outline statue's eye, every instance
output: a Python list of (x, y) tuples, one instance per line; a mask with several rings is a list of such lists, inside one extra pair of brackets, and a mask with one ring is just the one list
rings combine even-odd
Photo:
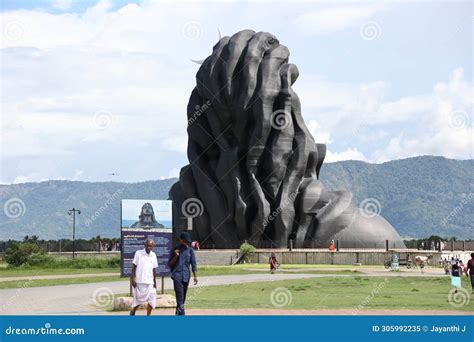
[(266, 42), (271, 45), (275, 43), (275, 39), (273, 37), (271, 38)]

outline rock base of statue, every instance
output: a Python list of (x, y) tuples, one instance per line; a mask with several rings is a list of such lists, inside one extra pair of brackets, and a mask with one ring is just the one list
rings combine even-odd
[[(176, 308), (176, 300), (174, 296), (169, 294), (161, 294), (157, 295), (156, 308)], [(118, 297), (114, 299), (113, 304), (113, 311), (130, 311), (132, 302), (134, 297), (130, 297)], [(140, 305), (138, 309), (146, 309), (146, 305)]]

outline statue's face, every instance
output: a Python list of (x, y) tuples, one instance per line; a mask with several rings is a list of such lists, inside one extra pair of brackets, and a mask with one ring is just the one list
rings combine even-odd
[(142, 213), (145, 215), (152, 215), (153, 213), (153, 208), (150, 203), (145, 203), (142, 208)]

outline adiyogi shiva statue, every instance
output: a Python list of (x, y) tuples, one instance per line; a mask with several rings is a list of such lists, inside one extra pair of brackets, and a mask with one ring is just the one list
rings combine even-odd
[(289, 62), (289, 51), (272, 33), (243, 30), (231, 36), (222, 37), (214, 47), (211, 55), (204, 60), (196, 76), (196, 85), (191, 94), (187, 108), (188, 124), (188, 153), (189, 164), (181, 169), (179, 181), (172, 186), (170, 193), (174, 208), (175, 222), (185, 227), (184, 217), (192, 215), (193, 239), (200, 241), (202, 245), (218, 248), (238, 248), (243, 241), (262, 247), (287, 247), (291, 238), (295, 247), (328, 247), (332, 240), (338, 240), (342, 247), (384, 247), (387, 239), (391, 247), (404, 247), (404, 243), (394, 228), (383, 218), (375, 213), (367, 215), (353, 203), (352, 193), (345, 191), (327, 191), (319, 179), (319, 174), (326, 152), (326, 146), (315, 142), (303, 120), (299, 98), (292, 88), (299, 74), (297, 67)]

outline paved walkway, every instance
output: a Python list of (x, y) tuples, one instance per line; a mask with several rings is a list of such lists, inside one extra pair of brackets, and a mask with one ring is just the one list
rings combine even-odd
[[(399, 272), (392, 272), (381, 267), (380, 268), (356, 267), (330, 267), (320, 268), (314, 267), (316, 268), (292, 268), (284, 269), (284, 273), (301, 273), (313, 271), (325, 272), (351, 270), (361, 272), (352, 274), (355, 275), (382, 276), (444, 276), (444, 270), (437, 268), (427, 268), (422, 275), (420, 269), (403, 269)], [(3, 277), (0, 278), (0, 282), (11, 281), (21, 281), (49, 279), (85, 278), (90, 277), (121, 276), (119, 272), (115, 273), (102, 273), (80, 274), (47, 275), (29, 276)], [(268, 267), (264, 268), (241, 268), (244, 270), (255, 272), (255, 271), (268, 272)]]
[(23, 281), (36, 280), (53, 279), (57, 279), (80, 278), (100, 277), (113, 276), (120, 276), (120, 273), (94, 273), (90, 274), (74, 274), (52, 275), (40, 275), (36, 276), (4, 277), (0, 278), (0, 282), (13, 281)]
[[(422, 274), (420, 268), (415, 268), (409, 269), (403, 268), (398, 272), (393, 272), (382, 267), (375, 268), (373, 267), (343, 267), (345, 268), (337, 267), (328, 267), (320, 268), (314, 267), (316, 268), (289, 268), (283, 269), (284, 273), (301, 273), (313, 271), (324, 272), (329, 273), (333, 271), (359, 271), (349, 275), (354, 276), (380, 276), (384, 277), (386, 276), (417, 277), (424, 276), (428, 277), (435, 276), (445, 276), (443, 269), (437, 268), (425, 268)], [(268, 268), (242, 268), (249, 271), (259, 271), (268, 272)], [(334, 273), (334, 275), (345, 274), (343, 273)], [(281, 272), (280, 270), (277, 272)]]

